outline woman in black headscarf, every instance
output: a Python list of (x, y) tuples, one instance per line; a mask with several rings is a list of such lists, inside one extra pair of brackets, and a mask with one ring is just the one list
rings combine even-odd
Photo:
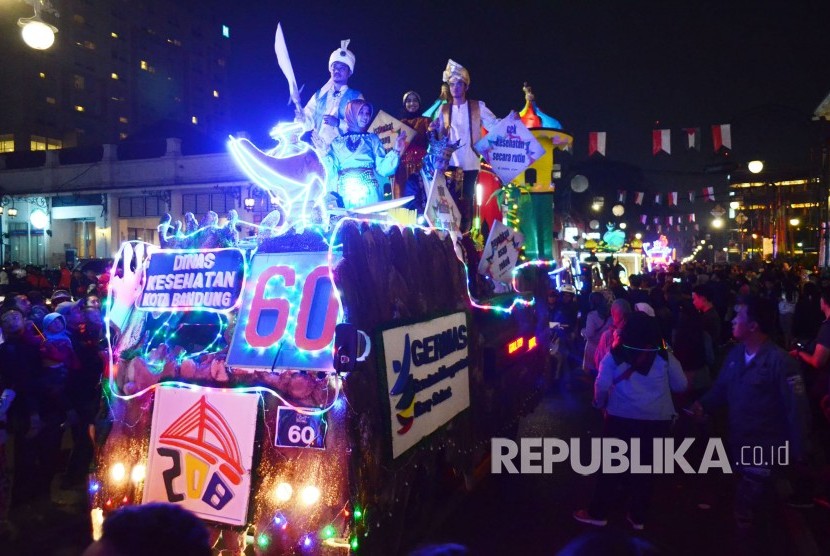
[(406, 125), (414, 129), (415, 133), (403, 154), (394, 178), (393, 193), (395, 198), (403, 197), (403, 185), (409, 176), (420, 171), (427, 151), (427, 131), (431, 120), (421, 115), (422, 106), (420, 95), (414, 91), (407, 91), (403, 97), (403, 105), (400, 120)]

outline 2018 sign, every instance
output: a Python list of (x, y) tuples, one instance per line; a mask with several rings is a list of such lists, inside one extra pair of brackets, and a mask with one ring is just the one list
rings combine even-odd
[(275, 441), (275, 446), (324, 449), (327, 426), (324, 415), (306, 415), (289, 408), (281, 406), (278, 408), (277, 423), (277, 431)]
[(332, 346), (340, 309), (329, 274), (327, 252), (307, 252), (303, 253), (275, 253), (257, 254), (253, 259), (237, 324), (228, 354), (227, 363), (230, 367), (256, 369), (276, 369), (329, 370), (332, 366)]

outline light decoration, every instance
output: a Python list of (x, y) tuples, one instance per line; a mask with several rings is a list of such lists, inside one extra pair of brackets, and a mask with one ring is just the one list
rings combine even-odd
[[(313, 218), (309, 211), (309, 206), (320, 210), (320, 219), (324, 223), (329, 219), (324, 200), (326, 193), (326, 185), (329, 181), (328, 173), (316, 152), (306, 143), (298, 139), (303, 132), (303, 126), (298, 123), (279, 123), (271, 131), (271, 137), (277, 141), (277, 145), (269, 152), (262, 152), (247, 139), (229, 138), (228, 146), (234, 160), (253, 182), (267, 192), (284, 214), (285, 218), (280, 223), (281, 232), (285, 232), (293, 225), (299, 232), (312, 224)], [(297, 169), (313, 167), (312, 171), (297, 173)], [(317, 164), (309, 164), (304, 161), (309, 157), (316, 160)], [(288, 175), (291, 170), (296, 170), (297, 179)]]
[(303, 488), (300, 493), (300, 498), (303, 504), (307, 506), (311, 506), (315, 504), (320, 500), (321, 494), (320, 489), (313, 485), (308, 485)]
[(526, 341), (524, 337), (520, 337), (512, 341), (508, 345), (508, 355), (517, 355), (528, 352), (535, 348), (538, 344), (537, 338), (534, 336), (529, 337)]
[(274, 525), (283, 530), (287, 529), (288, 525), (288, 520), (285, 515), (281, 512), (277, 512), (273, 519)]
[(257, 537), (257, 544), (260, 549), (266, 550), (270, 544), (271, 540), (269, 536), (264, 533), (260, 533)]
[(45, 50), (49, 48), (54, 44), (55, 38), (58, 29), (52, 25), (45, 23), (41, 17), (41, 10), (58, 15), (56, 11), (48, 0), (27, 0), (26, 3), (30, 4), (34, 10), (34, 16), (27, 18), (19, 18), (18, 25), (21, 29), (21, 34), (24, 41), (30, 48), (37, 50)]
[(110, 476), (111, 480), (115, 483), (119, 483), (123, 481), (126, 477), (126, 469), (124, 464), (120, 462), (116, 462), (110, 469)]
[(524, 347), (524, 339), (525, 338), (521, 337), (513, 341), (508, 344), (508, 354), (513, 354), (520, 349)]
[(646, 260), (649, 271), (668, 266), (674, 259), (675, 250), (669, 247), (667, 237), (662, 235), (653, 243), (644, 243), (642, 248), (646, 256)]
[(278, 502), (282, 503), (286, 502), (292, 498), (293, 494), (293, 489), (290, 484), (285, 482), (280, 482), (276, 487), (274, 493), (275, 498)]
[(144, 481), (146, 474), (146, 465), (142, 463), (133, 466), (131, 473), (131, 481), (137, 485)]
[(36, 229), (41, 230), (47, 227), (49, 223), (49, 217), (44, 211), (40, 209), (36, 209), (30, 213), (29, 220), (32, 226)]

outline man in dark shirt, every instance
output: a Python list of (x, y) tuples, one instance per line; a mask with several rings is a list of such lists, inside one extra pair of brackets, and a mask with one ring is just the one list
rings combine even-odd
[(707, 284), (701, 284), (694, 287), (692, 291), (692, 299), (694, 307), (701, 313), (704, 331), (710, 335), (713, 346), (719, 346), (722, 342), (722, 338), (721, 317), (713, 305), (714, 297), (711, 286)]

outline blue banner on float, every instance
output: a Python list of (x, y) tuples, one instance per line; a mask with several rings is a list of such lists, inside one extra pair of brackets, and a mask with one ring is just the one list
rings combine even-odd
[(237, 306), (245, 277), (245, 254), (237, 249), (204, 249), (202, 250), (161, 250), (152, 252), (144, 278), (144, 288), (136, 303), (138, 309), (153, 311), (186, 311), (190, 310), (227, 311)]
[(332, 354), (335, 328), (340, 314), (340, 305), (330, 278), (328, 252), (258, 253), (253, 258), (227, 359), (228, 367), (256, 370), (331, 370), (333, 365)]

